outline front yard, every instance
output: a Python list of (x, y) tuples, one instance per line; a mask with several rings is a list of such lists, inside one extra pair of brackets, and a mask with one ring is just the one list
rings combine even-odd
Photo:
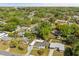
[(46, 49), (33, 49), (31, 53), (31, 55), (38, 56), (47, 56), (49, 52), (48, 48), (44, 48)]
[(9, 46), (9, 42), (4, 41), (0, 41), (0, 50), (6, 50)]
[(57, 51), (55, 50), (53, 54), (53, 56), (64, 56), (64, 52), (62, 51)]
[(27, 52), (27, 50), (20, 50), (16, 48), (10, 48), (10, 53), (17, 55), (25, 55)]
[[(13, 40), (12, 42), (10, 41), (0, 41), (0, 51), (6, 51), (10, 53), (17, 55), (24, 55), (28, 52), (27, 51), (28, 44), (27, 44), (20, 40), (16, 41), (18, 40)], [(16, 47), (12, 48), (11, 47), (11, 46), (15, 46), (16, 45)], [(17, 43), (18, 44), (16, 44), (16, 43)], [(8, 50), (9, 51), (7, 51), (7, 50)]]

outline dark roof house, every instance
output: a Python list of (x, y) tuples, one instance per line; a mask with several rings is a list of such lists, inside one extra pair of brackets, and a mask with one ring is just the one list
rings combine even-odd
[(79, 24), (79, 20), (76, 20), (76, 23)]
[(56, 36), (62, 35), (60, 34), (62, 33), (58, 30), (56, 29), (51, 32)]
[(34, 45), (34, 47), (38, 48), (41, 49), (39, 48), (44, 48), (49, 45), (49, 43), (45, 41), (41, 42), (36, 42)]

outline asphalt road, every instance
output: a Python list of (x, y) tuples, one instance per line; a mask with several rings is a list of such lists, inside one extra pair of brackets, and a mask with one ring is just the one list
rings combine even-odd
[(0, 51), (0, 55), (7, 56), (18, 56), (5, 51)]

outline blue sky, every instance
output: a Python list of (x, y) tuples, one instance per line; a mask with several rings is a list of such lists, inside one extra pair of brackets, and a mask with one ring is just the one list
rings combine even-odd
[(70, 3), (72, 4), (69, 4), (65, 3), (67, 4), (63, 3), (62, 4), (60, 3), (0, 3), (0, 7), (44, 7), (42, 6), (47, 7), (49, 7), (54, 6), (52, 7), (56, 6), (54, 7), (58, 6), (56, 7), (61, 6), (76, 6), (77, 7), (78, 6), (79, 8), (79, 4), (74, 4)]
[(8, 7), (13, 6), (27, 6), (25, 7), (32, 6), (49, 6), (51, 4), (45, 3), (0, 3), (0, 6), (10, 6)]

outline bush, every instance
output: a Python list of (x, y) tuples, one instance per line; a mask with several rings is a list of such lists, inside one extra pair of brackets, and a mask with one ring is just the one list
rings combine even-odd
[(67, 47), (64, 52), (64, 56), (73, 56), (73, 53), (71, 48)]

